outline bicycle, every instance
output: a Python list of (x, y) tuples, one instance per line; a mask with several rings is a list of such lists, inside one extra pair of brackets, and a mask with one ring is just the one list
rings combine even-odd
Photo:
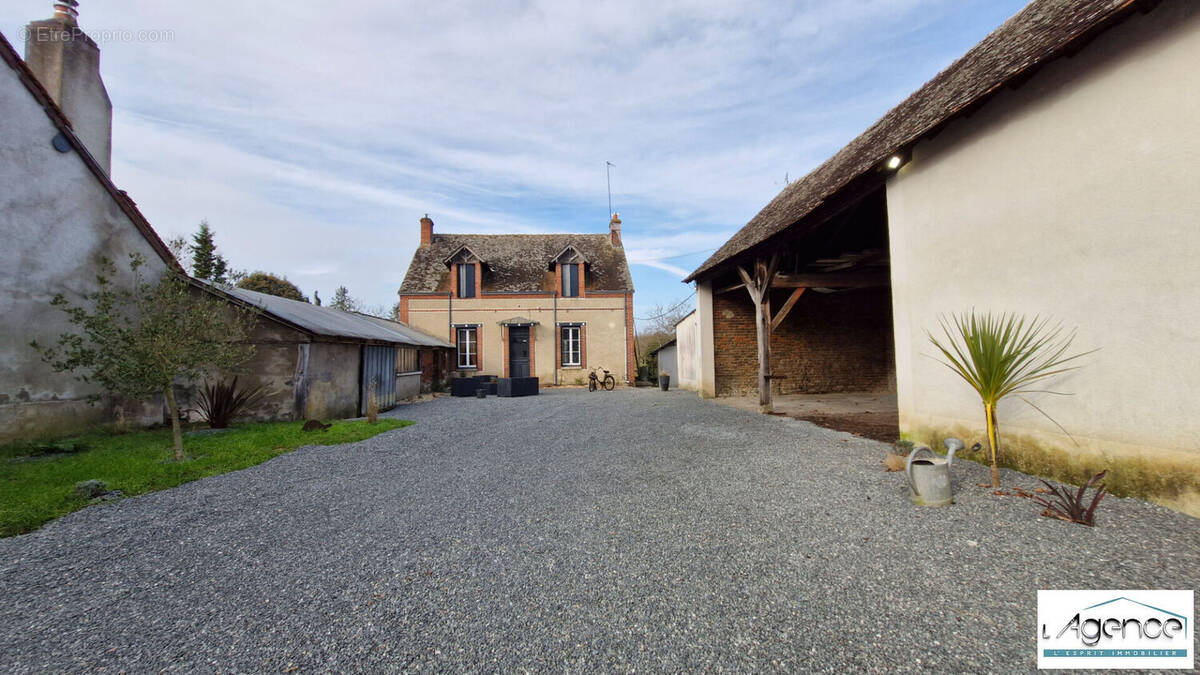
[[(616, 383), (615, 379), (608, 370), (600, 368), (594, 368), (589, 374), (589, 392), (595, 391), (599, 388), (603, 388), (604, 390), (611, 391), (615, 388)], [(597, 375), (597, 370), (602, 370), (604, 374), (602, 378)]]

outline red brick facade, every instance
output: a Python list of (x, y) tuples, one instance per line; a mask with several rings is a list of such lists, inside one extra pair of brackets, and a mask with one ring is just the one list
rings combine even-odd
[(532, 376), (536, 376), (536, 332), (531, 325), (529, 332), (529, 374)]
[[(824, 294), (810, 290), (798, 301), (782, 324), (772, 333), (771, 352), (772, 374), (787, 377), (773, 381), (773, 392), (781, 394), (886, 391), (895, 391), (895, 368), (890, 288), (878, 288)], [(758, 365), (754, 306), (744, 289), (716, 295), (713, 302), (714, 326), (714, 361), (717, 396), (756, 394)], [(772, 295), (772, 308), (781, 307), (787, 296), (783, 290)]]
[(510, 378), (510, 367), (509, 344), (510, 340), (509, 333), (509, 326), (505, 325), (501, 325), (502, 367), (502, 377), (506, 378)]
[[(580, 325), (580, 368), (586, 371), (587, 367), (587, 325)], [(561, 340), (560, 342), (560, 349), (561, 347)]]

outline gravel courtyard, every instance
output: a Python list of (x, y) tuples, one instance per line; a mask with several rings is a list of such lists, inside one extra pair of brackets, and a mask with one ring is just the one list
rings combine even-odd
[[(630, 670), (1033, 671), (1036, 598), (1038, 588), (1195, 588), (1200, 580), (1200, 521), (1138, 500), (1105, 499), (1095, 529), (1039, 518), (1034, 503), (977, 488), (987, 469), (965, 462), (955, 467), (959, 503), (944, 509), (917, 509), (904, 500), (901, 475), (879, 469), (884, 445), (804, 423), (732, 409), (683, 392), (554, 390), (526, 399), (438, 399), (389, 412), (418, 423), (353, 445), (303, 448), (253, 468), (75, 513), (30, 534), (0, 541), (0, 671), (178, 671), (269, 672), (443, 670), (625, 671)], [(1006, 471), (1005, 485), (1035, 486), (1030, 478)]]

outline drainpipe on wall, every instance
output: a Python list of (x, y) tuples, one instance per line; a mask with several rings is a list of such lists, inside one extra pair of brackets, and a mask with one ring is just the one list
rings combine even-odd
[(561, 340), (558, 330), (557, 317), (557, 306), (558, 290), (553, 293), (553, 308), (552, 331), (553, 339), (556, 340), (554, 347), (556, 355), (554, 365), (554, 383), (557, 387), (559, 383), (559, 359), (557, 355), (560, 347), (557, 341)]
[[(629, 373), (628, 369), (629, 361), (629, 353), (628, 344), (626, 344), (626, 348), (623, 350), (625, 355), (625, 362), (624, 377), (626, 378), (626, 382), (631, 386), (636, 386), (636, 382), (629, 380)], [(627, 334), (630, 329), (628, 323), (628, 318), (631, 314), (629, 311), (624, 312), (625, 323), (625, 327)], [(627, 311), (628, 309), (628, 305), (631, 299), (631, 294), (626, 294), (624, 301)], [(634, 338), (636, 346), (636, 332), (635, 330)], [(617, 219), (618, 227), (620, 222)], [(614, 213), (614, 221), (616, 219)]]
[(448, 341), (455, 345), (452, 315), (452, 303), (453, 293), (451, 292), (447, 294), (448, 300)]

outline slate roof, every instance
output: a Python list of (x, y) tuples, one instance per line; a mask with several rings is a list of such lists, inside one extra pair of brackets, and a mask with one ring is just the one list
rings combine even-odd
[(361, 313), (353, 313), (356, 315), (386, 329), (400, 334), (410, 339), (414, 345), (453, 348), (453, 344), (400, 322)]
[[(453, 347), (450, 343), (417, 330), (401, 323), (353, 312), (348, 312), (239, 288), (222, 286), (215, 290), (257, 307), (267, 314), (312, 334), (326, 337), (360, 339), (418, 346)], [(214, 287), (204, 282), (198, 282), (211, 291)]]
[(661, 344), (649, 352), (648, 353), (649, 356), (653, 356), (662, 350), (672, 346), (676, 346), (677, 342), (677, 338), (672, 338), (667, 341)]
[(550, 263), (568, 246), (574, 247), (587, 261), (585, 279), (587, 292), (600, 291), (633, 292), (634, 288), (624, 250), (619, 246), (612, 246), (609, 234), (511, 234), (507, 235), (434, 234), (430, 245), (417, 248), (400, 289), (401, 293), (449, 292), (451, 288), (450, 269), (444, 261), (464, 245), (485, 262), (481, 288), (485, 293), (556, 291), (556, 278)]
[(0, 57), (17, 75), (20, 81), (43, 109), (52, 123), (67, 140), (74, 152), (82, 161), (163, 261), (171, 268), (182, 272), (181, 267), (171, 252), (136, 206), (133, 200), (113, 183), (110, 177), (75, 134), (70, 121), (16, 51), (4, 35), (0, 33)]
[(1156, 3), (1145, 0), (1034, 0), (938, 75), (933, 78), (815, 170), (784, 188), (776, 197), (684, 281), (689, 282), (805, 219), (822, 205), (857, 180), (872, 176), (892, 154), (906, 154), (916, 142), (937, 132), (956, 117), (974, 110), (1007, 84), (1018, 84), (1047, 62), (1077, 50), (1098, 33), (1120, 21), (1136, 9), (1153, 7)]

